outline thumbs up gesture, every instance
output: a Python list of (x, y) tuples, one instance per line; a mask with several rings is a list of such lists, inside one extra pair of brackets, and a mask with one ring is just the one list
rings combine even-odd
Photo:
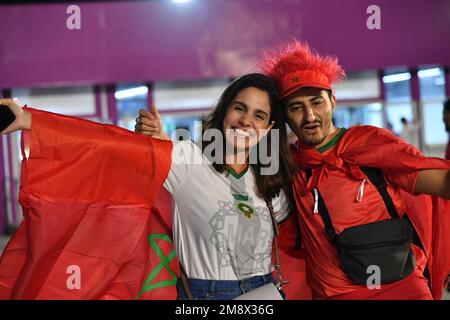
[(145, 135), (164, 140), (170, 140), (170, 137), (164, 132), (161, 118), (155, 104), (151, 104), (151, 111), (149, 112), (144, 109), (139, 109), (139, 115), (136, 119), (135, 132), (144, 134)]

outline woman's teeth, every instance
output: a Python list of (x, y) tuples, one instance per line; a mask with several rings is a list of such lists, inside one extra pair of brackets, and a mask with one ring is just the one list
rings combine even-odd
[(244, 137), (250, 137), (250, 133), (247, 131), (240, 129), (236, 129), (234, 130), (236, 134)]

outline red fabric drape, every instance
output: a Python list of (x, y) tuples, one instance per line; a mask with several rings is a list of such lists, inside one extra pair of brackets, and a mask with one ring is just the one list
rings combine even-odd
[[(349, 129), (341, 138), (336, 147), (336, 153), (331, 155), (323, 155), (314, 148), (303, 145), (299, 142), (292, 148), (294, 158), (297, 165), (301, 168), (314, 168), (311, 178), (306, 186), (297, 182), (295, 186), (303, 196), (316, 187), (326, 186), (329, 170), (340, 170), (346, 173), (350, 179), (360, 180), (365, 177), (359, 166), (375, 167), (386, 170), (406, 173), (426, 169), (450, 169), (450, 161), (442, 159), (426, 157), (416, 148), (405, 143), (386, 129), (381, 129), (370, 126), (356, 126)], [(433, 296), (437, 299), (441, 299), (444, 282), (450, 271), (450, 237), (449, 233), (450, 227), (450, 201), (441, 198), (424, 195), (416, 196), (404, 192), (403, 195), (408, 208), (407, 213), (424, 245), (431, 274), (431, 283)]]
[[(171, 243), (170, 210), (155, 210), (154, 204), (170, 168), (172, 143), (166, 141), (156, 140), (109, 125), (103, 125), (77, 118), (59, 115), (28, 108), (32, 115), (32, 131), (24, 131), (22, 137), (22, 150), (23, 156), (20, 192), (20, 200), (23, 210), (24, 220), (4, 250), (0, 262), (0, 299), (123, 299), (148, 298), (154, 295), (160, 298), (175, 297), (174, 275), (167, 271), (177, 272), (178, 264), (176, 259), (160, 258), (174, 253)], [(145, 283), (154, 271), (151, 283)], [(165, 259), (165, 264), (162, 269), (159, 264)], [(75, 279), (79, 279), (79, 289)], [(152, 282), (160, 284), (152, 287)]]

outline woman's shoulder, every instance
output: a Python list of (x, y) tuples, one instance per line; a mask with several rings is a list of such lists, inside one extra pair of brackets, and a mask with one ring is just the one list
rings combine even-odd
[(173, 147), (172, 158), (173, 164), (196, 165), (211, 166), (211, 161), (203, 153), (201, 144), (190, 140), (183, 140), (181, 141), (173, 141)]

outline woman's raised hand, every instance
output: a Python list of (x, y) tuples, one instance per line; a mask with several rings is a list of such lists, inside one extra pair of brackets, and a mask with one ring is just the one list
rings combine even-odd
[(151, 104), (151, 112), (149, 112), (144, 109), (139, 109), (139, 115), (136, 119), (135, 132), (137, 132), (145, 135), (164, 140), (170, 140), (170, 138), (164, 131), (162, 121), (155, 104)]
[[(0, 132), (1, 135), (17, 131), (18, 130), (31, 130), (31, 113), (23, 109), (17, 102), (12, 99), (0, 99), (0, 108), (7, 108), (14, 114), (15, 120), (7, 126), (4, 130)], [(5, 121), (5, 119), (0, 119), (0, 122)], [(4, 112), (0, 112), (1, 114), (7, 114)]]

